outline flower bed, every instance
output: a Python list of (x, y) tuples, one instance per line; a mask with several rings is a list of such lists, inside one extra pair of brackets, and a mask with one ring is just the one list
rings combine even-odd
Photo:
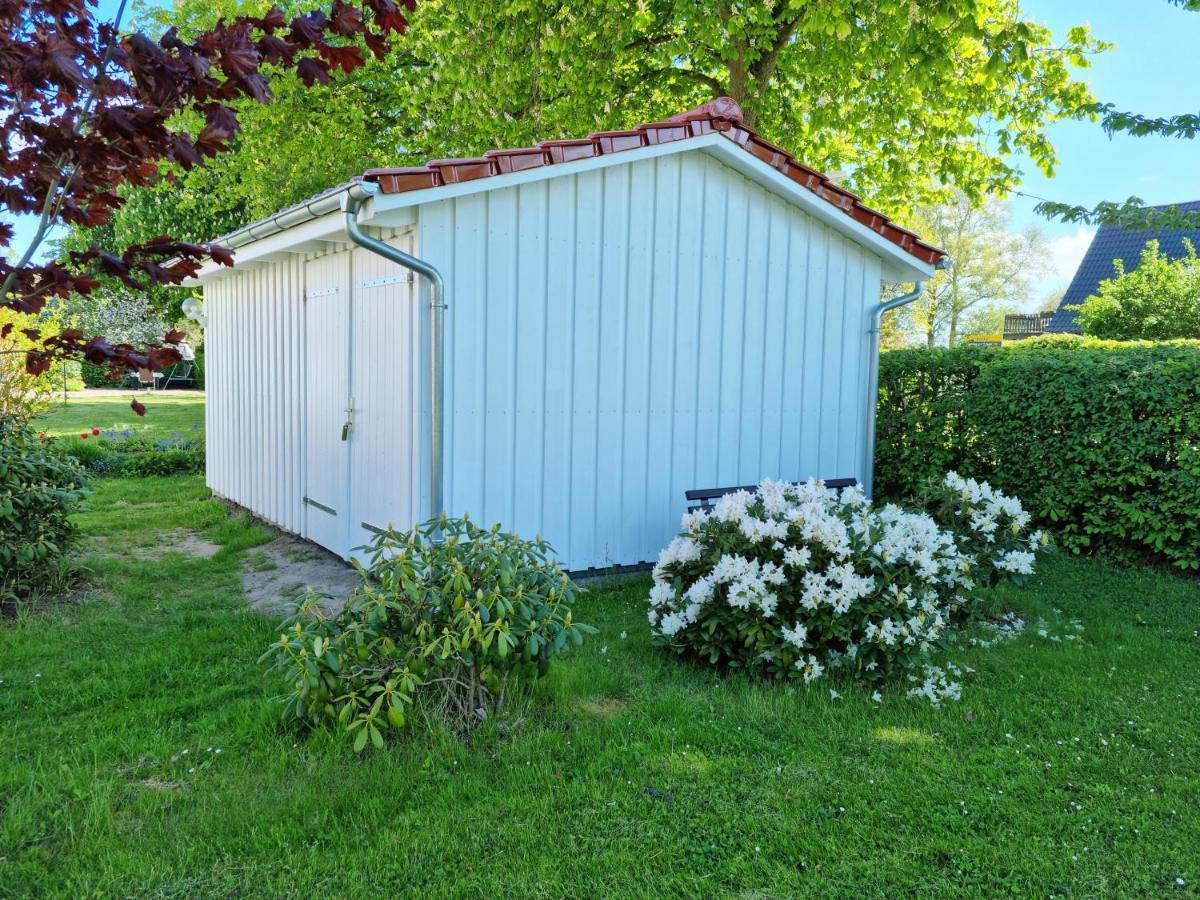
[(178, 432), (168, 437), (149, 437), (126, 428), (121, 430), (93, 428), (65, 438), (51, 439), (59, 443), (65, 453), (75, 458), (90, 471), (99, 475), (154, 475), (191, 474), (204, 472), (205, 451), (203, 438), (199, 436), (199, 425), (192, 425), (192, 437)]
[(1029, 517), (1018, 502), (983, 484), (951, 474), (928, 491), (931, 512), (913, 512), (892, 504), (874, 508), (857, 487), (839, 493), (814, 480), (798, 486), (765, 480), (755, 492), (739, 491), (723, 497), (710, 512), (694, 511), (684, 516), (681, 534), (664, 549), (655, 568), (648, 615), (655, 641), (677, 652), (719, 666), (811, 682), (832, 670), (846, 670), (867, 681), (878, 681), (916, 670), (945, 639), (950, 626), (971, 616), (981, 586), (1032, 572), (1036, 554), (1046, 541), (1041, 532), (1028, 533)]

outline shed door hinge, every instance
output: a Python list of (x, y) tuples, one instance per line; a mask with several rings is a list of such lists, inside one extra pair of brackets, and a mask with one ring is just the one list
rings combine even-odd
[(305, 495), (302, 499), (305, 504), (321, 510), (331, 515), (336, 516), (338, 511), (313, 499)]
[(369, 288), (406, 283), (412, 283), (414, 277), (412, 273), (403, 275), (391, 276), (364, 280), (360, 283), (363, 288)]
[(340, 287), (331, 287), (306, 291), (304, 297), (306, 301), (310, 299), (333, 295), (339, 293)]

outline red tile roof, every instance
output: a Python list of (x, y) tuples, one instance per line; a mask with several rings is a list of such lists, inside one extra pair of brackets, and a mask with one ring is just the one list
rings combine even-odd
[(926, 264), (937, 265), (947, 256), (943, 250), (921, 240), (917, 235), (892, 223), (885, 215), (864, 205), (859, 198), (818, 172), (805, 166), (787, 151), (764, 140), (743, 123), (742, 110), (732, 98), (722, 97), (662, 121), (647, 123), (630, 130), (597, 132), (584, 139), (544, 141), (535, 147), (493, 150), (477, 158), (432, 160), (423, 166), (370, 169), (363, 178), (376, 182), (385, 195), (452, 184), (682, 140), (715, 132), (720, 133), (749, 153)]

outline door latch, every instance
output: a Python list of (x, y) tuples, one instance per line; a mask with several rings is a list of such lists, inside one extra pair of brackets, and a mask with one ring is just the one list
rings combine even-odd
[(341, 432), (341, 441), (346, 442), (354, 425), (354, 414), (355, 410), (353, 404), (353, 398), (351, 398), (350, 404), (346, 409), (347, 418), (342, 427)]

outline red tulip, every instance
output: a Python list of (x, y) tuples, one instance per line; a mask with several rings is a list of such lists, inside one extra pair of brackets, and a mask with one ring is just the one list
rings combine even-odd
[(80, 438), (83, 439), (87, 439), (90, 435), (86, 432), (80, 434)]
[(99, 436), (100, 434), (100, 429), (98, 428), (93, 428), (90, 433), (94, 436)]

